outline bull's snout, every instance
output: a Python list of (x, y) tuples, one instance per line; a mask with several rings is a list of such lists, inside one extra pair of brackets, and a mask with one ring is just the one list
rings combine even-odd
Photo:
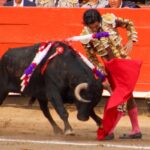
[(89, 116), (86, 115), (82, 115), (78, 113), (77, 116), (78, 119), (82, 121), (86, 121), (89, 120)]

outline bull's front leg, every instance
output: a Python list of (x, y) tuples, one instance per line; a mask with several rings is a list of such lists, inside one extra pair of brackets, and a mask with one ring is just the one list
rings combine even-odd
[(42, 99), (38, 98), (38, 101), (41, 109), (44, 115), (48, 120), (52, 126), (55, 134), (62, 134), (63, 132), (62, 131), (57, 124), (56, 124), (51, 115), (48, 108), (48, 100), (44, 99)]
[(63, 101), (61, 96), (57, 91), (56, 89), (55, 91), (51, 91), (51, 93), (48, 93), (48, 99), (50, 99), (52, 104), (54, 107), (56, 111), (59, 115), (62, 120), (63, 120), (64, 124), (64, 134), (67, 135), (74, 135), (74, 132), (68, 120), (68, 113), (65, 108), (63, 104)]
[(102, 124), (102, 119), (98, 116), (96, 114), (94, 110), (92, 110), (90, 114), (90, 116), (96, 123), (98, 127)]

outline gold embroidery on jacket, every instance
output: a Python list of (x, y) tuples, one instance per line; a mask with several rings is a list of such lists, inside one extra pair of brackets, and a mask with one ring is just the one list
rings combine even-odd
[[(114, 14), (110, 13), (109, 13), (102, 15), (102, 26), (101, 24), (102, 31), (109, 32), (110, 34), (110, 36), (108, 37), (104, 37), (100, 39), (93, 39), (92, 41), (86, 40), (80, 42), (85, 46), (89, 59), (96, 64), (100, 64), (96, 61), (98, 61), (98, 59), (95, 59), (96, 55), (95, 53), (96, 53), (101, 56), (106, 56), (108, 53), (107, 48), (110, 48), (116, 58), (126, 58), (128, 57), (126, 53), (123, 48), (122, 41), (122, 39), (118, 32), (117, 27), (119, 27), (126, 28), (127, 32), (128, 39), (136, 42), (137, 40), (137, 33), (134, 26), (133, 22), (127, 19), (124, 19), (119, 17), (117, 18)], [(89, 28), (85, 26), (81, 34), (82, 35), (90, 34), (92, 33), (90, 29)], [(89, 43), (91, 42), (95, 50), (93, 50), (94, 55), (88, 50), (91, 49), (91, 45)]]

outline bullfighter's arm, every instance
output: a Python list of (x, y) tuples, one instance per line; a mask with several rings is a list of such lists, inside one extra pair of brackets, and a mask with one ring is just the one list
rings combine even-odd
[(134, 24), (131, 20), (118, 17), (117, 19), (116, 17), (116, 27), (120, 27), (125, 28), (127, 29), (127, 33), (128, 39), (134, 41), (132, 42), (137, 42), (137, 37), (138, 39), (137, 34)]
[[(95, 50), (94, 49), (94, 48), (90, 42), (90, 39), (86, 39), (88, 40), (80, 40), (80, 41), (82, 44), (84, 48), (88, 58), (89, 59), (92, 64), (93, 62), (94, 67), (95, 66), (100, 70), (102, 70), (102, 72), (105, 72), (103, 64), (99, 61), (96, 55), (97, 51)], [(87, 27), (84, 27), (84, 28), (81, 33), (80, 35), (83, 36), (81, 35), (85, 35), (92, 34), (88, 31)]]

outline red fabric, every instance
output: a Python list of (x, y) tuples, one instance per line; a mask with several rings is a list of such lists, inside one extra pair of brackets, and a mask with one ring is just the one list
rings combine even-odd
[(55, 56), (60, 55), (64, 53), (64, 48), (61, 46), (60, 46), (56, 48), (56, 52), (54, 53), (49, 57), (44, 65), (41, 70), (41, 74), (45, 74), (44, 73), (51, 59), (53, 59)]
[(50, 60), (49, 58), (41, 69), (41, 74), (43, 75), (50, 61)]
[(110, 131), (109, 134), (112, 134), (114, 131), (117, 124), (122, 117), (123, 116), (126, 114), (123, 112), (119, 112), (114, 123), (114, 125)]
[(37, 66), (37, 64), (35, 63), (32, 63), (34, 66), (35, 69)]
[(64, 48), (61, 46), (60, 46), (56, 48), (56, 51), (59, 55), (64, 53)]
[(104, 63), (105, 63), (106, 70), (108, 74), (108, 79), (112, 88), (113, 92), (107, 103), (105, 107), (103, 119), (103, 124), (102, 122), (103, 128), (99, 128), (97, 134), (97, 138), (98, 140), (102, 140), (107, 136), (114, 126), (118, 115), (118, 113), (122, 113), (117, 110), (117, 106), (124, 103), (131, 97), (140, 72), (141, 64), (142, 64), (141, 61), (125, 59), (118, 59), (116, 58)]
[(43, 51), (48, 44), (48, 42), (42, 42), (40, 45), (39, 50), (38, 48), (37, 54), (39, 51)]

